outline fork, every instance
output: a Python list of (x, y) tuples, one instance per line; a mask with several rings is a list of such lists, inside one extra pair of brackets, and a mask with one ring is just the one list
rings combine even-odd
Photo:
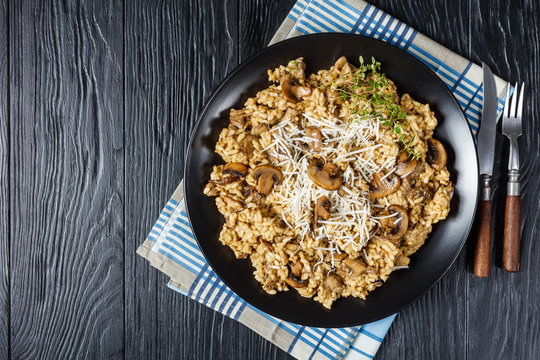
[(516, 272), (519, 270), (520, 254), (520, 227), (521, 203), (519, 177), (519, 151), (517, 139), (522, 133), (522, 116), (524, 92), (524, 82), (518, 97), (518, 85), (516, 82), (514, 94), (510, 100), (510, 85), (507, 90), (502, 127), (502, 132), (510, 141), (510, 148), (508, 170), (507, 194), (505, 208), (504, 246), (503, 255), (503, 269), (509, 272)]

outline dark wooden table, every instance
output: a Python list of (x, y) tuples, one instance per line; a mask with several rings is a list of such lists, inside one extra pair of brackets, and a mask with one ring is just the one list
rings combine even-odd
[[(288, 355), (243, 326), (166, 288), (166, 278), (134, 253), (182, 177), (184, 151), (190, 131), (204, 102), (219, 82), (241, 62), (265, 46), (293, 4), (295, 0), (167, 1), (66, 1), (0, 0), (0, 185), (0, 359), (120, 358), (131, 359), (286, 359)], [(539, 102), (540, 92), (539, 1), (424, 0), (420, 1), (379, 0), (371, 2), (451, 49), (477, 62), (485, 61), (495, 73), (508, 80), (526, 82), (528, 90), (521, 148), (523, 176), (522, 271), (511, 275), (501, 270), (502, 218), (507, 141), (499, 137), (497, 171), (495, 243), (492, 276), (486, 280), (473, 277), (471, 268), (472, 240), (446, 276), (428, 294), (398, 315), (376, 358), (381, 359), (540, 359), (540, 269), (536, 262), (540, 257), (539, 221), (540, 153)]]

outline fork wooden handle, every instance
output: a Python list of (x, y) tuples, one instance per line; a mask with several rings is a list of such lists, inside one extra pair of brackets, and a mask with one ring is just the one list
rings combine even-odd
[(504, 245), (503, 256), (503, 269), (509, 272), (515, 272), (519, 271), (520, 261), (520, 241), (521, 207), (521, 199), (519, 193), (519, 173), (512, 169), (509, 173), (509, 177), (506, 200), (505, 209)]
[(481, 200), (479, 206), (479, 226), (478, 235), (475, 252), (474, 265), (474, 274), (478, 277), (487, 277), (490, 273), (491, 252), (492, 230), (492, 204), (491, 200)]

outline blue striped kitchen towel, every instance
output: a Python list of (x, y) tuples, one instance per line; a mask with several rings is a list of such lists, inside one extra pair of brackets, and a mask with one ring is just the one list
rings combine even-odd
[(152, 265), (170, 276), (169, 287), (209, 307), (246, 325), (298, 359), (371, 359), (375, 354), (395, 315), (367, 325), (345, 328), (329, 329), (303, 326), (283, 321), (258, 310), (247, 303), (238, 296), (221, 281), (205, 260), (196, 242), (189, 223), (183, 198), (183, 181), (179, 186), (163, 210), (143, 245), (138, 249), (138, 253), (148, 259)]
[[(396, 315), (364, 326), (335, 329), (306, 327), (279, 320), (254, 308), (241, 299), (220, 280), (205, 260), (195, 240), (188, 221), (183, 198), (183, 184), (181, 183), (165, 207), (147, 238), (137, 251), (155, 267), (170, 277), (169, 287), (204, 304), (209, 307), (244, 324), (298, 359), (372, 359)], [(472, 130), (476, 135), (482, 104), (482, 71), (480, 67), (427, 38), (410, 27), (362, 0), (299, 0), (294, 6), (270, 43), (299, 35), (323, 32), (341, 32), (361, 34), (383, 40), (408, 52), (427, 64), (447, 85), (463, 108)], [(508, 82), (497, 78), (496, 82), (499, 96), (500, 111), (503, 105), (503, 96)]]

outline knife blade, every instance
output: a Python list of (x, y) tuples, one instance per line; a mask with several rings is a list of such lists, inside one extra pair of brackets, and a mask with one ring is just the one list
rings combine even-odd
[(497, 97), (495, 81), (494, 77), (489, 67), (484, 63), (482, 64), (483, 72), (483, 103), (480, 127), (478, 134), (478, 155), (480, 171), (480, 175), (492, 175), (494, 157), (496, 133), (497, 113)]
[(479, 277), (488, 277), (490, 272), (492, 232), (491, 178), (493, 170), (496, 134), (497, 116), (497, 97), (495, 81), (494, 77), (490, 69), (486, 64), (482, 63), (483, 73), (483, 102), (480, 128), (478, 134), (477, 150), (479, 163), (481, 188), (481, 194), (479, 208), (479, 227), (475, 253), (474, 270), (474, 274)]

